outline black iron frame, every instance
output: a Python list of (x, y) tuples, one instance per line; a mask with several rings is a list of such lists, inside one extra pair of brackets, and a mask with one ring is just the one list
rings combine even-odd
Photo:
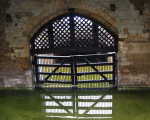
[[(35, 56), (35, 64), (36, 82), (37, 84), (50, 83), (57, 83), (70, 84), (73, 86), (75, 86), (79, 84), (80, 83), (97, 83), (106, 82), (114, 85), (112, 86), (115, 87), (116, 85), (116, 71), (117, 73), (116, 64), (116, 55), (114, 51), (113, 53), (99, 54), (81, 55), (63, 56), (41, 56), (39, 55)], [(99, 75), (104, 79), (102, 80), (79, 80), (78, 81), (77, 76), (81, 76), (83, 75)], [(104, 57), (110, 57), (110, 55), (113, 59), (112, 62), (107, 62), (109, 61), (103, 62), (91, 63), (88, 59), (90, 58), (101, 57), (103, 56)], [(41, 59), (47, 59), (52, 60), (56, 59), (60, 59), (64, 60), (60, 63), (54, 64), (43, 64), (39, 63), (40, 58)], [(56, 80), (49, 80), (47, 79), (54, 75), (57, 76), (61, 75), (66, 76), (71, 76), (71, 80), (70, 81)], [(89, 66), (94, 70), (94, 72), (77, 72), (77, 68), (84, 66), (82, 67)], [(100, 71), (94, 66), (108, 66), (108, 65), (112, 66), (112, 70), (106, 71)], [(47, 67), (52, 68), (50, 67), (55, 67), (55, 69), (51, 72), (41, 72), (37, 69), (40, 67)], [(56, 71), (61, 67), (67, 67), (71, 68), (71, 72), (69, 73), (61, 72), (57, 73)], [(110, 74), (113, 76), (112, 79), (107, 79), (109, 78), (105, 77), (105, 74)], [(78, 63), (77, 60), (79, 58), (84, 60), (84, 63)], [(45, 75), (47, 76), (43, 79), (45, 80), (40, 80), (40, 75)], [(69, 59), (69, 62), (65, 63), (66, 59), (68, 61)]]
[[(54, 18), (42, 26), (33, 36), (30, 42), (31, 44), (31, 54), (33, 55), (38, 54), (55, 53), (63, 53), (69, 50), (73, 53), (74, 52), (79, 53), (84, 52), (82, 53), (90, 52), (94, 53), (99, 52), (103, 53), (110, 52), (117, 52), (118, 50), (118, 35), (115, 33), (110, 29), (109, 29), (104, 25), (95, 19), (78, 13), (73, 12), (69, 12), (64, 14), (63, 14)], [(70, 27), (70, 29), (69, 27), (71, 33), (69, 34), (71, 35), (70, 37), (71, 41), (70, 41), (72, 45), (76, 44), (75, 42), (74, 44), (75, 36), (75, 27), (74, 29), (75, 24), (73, 18), (75, 16), (79, 16), (79, 17), (87, 19), (92, 21), (93, 23), (93, 31), (94, 45), (96, 45), (92, 47), (87, 49), (83, 48), (72, 48), (74, 49), (68, 48), (56, 48), (58, 49), (53, 48), (54, 44), (54, 37), (52, 33), (53, 32), (52, 29), (53, 29), (52, 24), (56, 21), (62, 19), (64, 17), (70, 17), (70, 24), (69, 22)], [(98, 25), (105, 29), (114, 39), (113, 43), (114, 45), (114, 46), (99, 48), (98, 46), (99, 42), (98, 44)], [(35, 40), (38, 36), (46, 27), (48, 30), (49, 44), (50, 48), (46, 49), (35, 49)]]

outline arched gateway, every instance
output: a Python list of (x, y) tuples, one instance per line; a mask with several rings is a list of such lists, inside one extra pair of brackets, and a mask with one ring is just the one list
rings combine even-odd
[(112, 87), (115, 85), (116, 75), (116, 61), (115, 61), (117, 49), (117, 35), (110, 30), (98, 21), (92, 18), (79, 14), (72, 12), (65, 14), (54, 18), (40, 28), (34, 35), (31, 41), (31, 50), (33, 61), (33, 65), (35, 76), (35, 85), (48, 85), (48, 87), (66, 87), (77, 86), (80, 88), (88, 87), (93, 88)]

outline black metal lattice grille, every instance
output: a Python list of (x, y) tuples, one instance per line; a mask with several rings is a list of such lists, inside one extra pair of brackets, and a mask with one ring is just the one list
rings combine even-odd
[(40, 54), (44, 53), (45, 54), (54, 52), (58, 52), (67, 51), (71, 53), (73, 51), (78, 51), (87, 53), (87, 51), (106, 52), (116, 52), (117, 50), (117, 42), (116, 40), (117, 36), (108, 29), (98, 22), (96, 20), (76, 14), (71, 13), (69, 14), (60, 16), (53, 19), (42, 27), (34, 36), (31, 42), (31, 47), (33, 54), (37, 54), (36, 53)]
[(69, 26), (70, 22), (69, 20), (70, 18), (68, 17), (64, 17), (61, 19), (57, 20), (52, 24), (53, 30), (53, 36), (54, 44), (54, 48), (66, 47), (70, 47), (70, 40), (71, 42), (70, 37), (70, 24)]
[(50, 47), (49, 41), (48, 38), (48, 29), (46, 28), (42, 30), (37, 36), (34, 41), (35, 50), (43, 50), (51, 48)]
[(92, 46), (94, 41), (93, 40), (93, 34), (92, 29), (93, 31), (92, 25), (93, 25), (92, 21), (85, 18), (82, 18), (78, 16), (76, 16), (74, 17), (75, 29), (75, 38), (76, 42), (75, 46), (77, 47), (81, 47), (86, 48)]
[(115, 39), (114, 38), (111, 34), (106, 31), (103, 27), (99, 26), (98, 27), (98, 43), (101, 43), (99, 44), (98, 44), (100, 48), (114, 48), (115, 45), (114, 44)]

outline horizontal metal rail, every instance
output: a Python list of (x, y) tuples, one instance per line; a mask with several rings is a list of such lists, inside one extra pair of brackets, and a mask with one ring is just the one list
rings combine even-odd
[(48, 81), (39, 80), (38, 83), (56, 83), (67, 84), (71, 84), (71, 81), (64, 80), (58, 81), (60, 80), (46, 80)]
[(62, 64), (37, 64), (37, 66), (48, 67), (58, 67), (56, 66), (65, 67), (70, 67), (70, 64), (66, 64), (60, 65)]
[(112, 82), (112, 80), (79, 80), (78, 83), (94, 83), (107, 82)]
[[(79, 72), (75, 74), (78, 76), (85, 75), (98, 74), (112, 74), (114, 72), (112, 71), (103, 71), (101, 72)], [(59, 72), (58, 73), (44, 72), (38, 72), (38, 74), (52, 75), (66, 75), (64, 76), (69, 75), (69, 76), (74, 74), (71, 73)]]
[(110, 62), (100, 62), (96, 63), (92, 63), (88, 64), (87, 63), (83, 63), (75, 64), (79, 67), (88, 66), (94, 65), (92, 66), (103, 66), (101, 65), (105, 66), (112, 65), (114, 64)]
[[(110, 62), (106, 63), (108, 62), (101, 62), (97, 63), (91, 63), (89, 64), (85, 63), (81, 63), (75, 64), (79, 67), (88, 66), (92, 65), (97, 66), (101, 66), (101, 65), (105, 66), (112, 65), (114, 64)], [(55, 67), (59, 66), (64, 67), (70, 67), (71, 64), (62, 64), (64, 65), (58, 64), (42, 64), (38, 63), (37, 66), (50, 67)]]
[(46, 72), (38, 72), (39, 74), (50, 75), (66, 75), (64, 76), (68, 75), (69, 76), (73, 74), (71, 73), (60, 72), (58, 73)]
[(49, 56), (37, 55), (38, 60), (39, 58), (42, 59), (56, 59), (60, 58), (64, 59), (65, 58), (69, 58), (67, 59), (74, 57), (93, 57), (106, 56), (111, 56), (115, 54), (115, 52), (109, 52), (111, 53), (103, 54), (93, 54), (81, 55), (77, 55), (63, 56)]
[(60, 58), (64, 59), (67, 58), (71, 58), (71, 56), (46, 56), (38, 55), (37, 58), (40, 59), (59, 59), (57, 58), (62, 59)]
[[(39, 83), (58, 83), (71, 84), (71, 81), (64, 80), (58, 81), (60, 80), (46, 80), (48, 81), (39, 80)], [(79, 80), (78, 83), (98, 83), (102, 82), (100, 83), (105, 82), (110, 82), (111, 84), (112, 80)]]
[(104, 74), (111, 74), (113, 72), (111, 71), (101, 71), (103, 72), (99, 71), (101, 72), (79, 72), (78, 71), (77, 76), (86, 75), (99, 74), (97, 75)]

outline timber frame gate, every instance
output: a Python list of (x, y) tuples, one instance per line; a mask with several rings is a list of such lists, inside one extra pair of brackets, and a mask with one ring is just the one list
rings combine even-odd
[[(47, 87), (53, 87), (52, 83), (58, 85), (54, 87), (59, 87), (58, 83), (62, 85), (67, 84), (73, 86), (77, 86), (83, 88), (84, 85), (80, 85), (82, 84), (91, 83), (88, 86), (100, 88), (103, 87), (113, 87), (117, 84), (115, 83), (116, 79), (116, 73), (117, 69), (116, 55), (118, 46), (117, 35), (105, 26), (99, 22), (92, 18), (76, 13), (71, 9), (69, 12), (63, 15), (54, 18), (50, 21), (41, 27), (34, 35), (31, 41), (31, 50), (34, 73), (35, 73), (35, 84), (37, 85), (41, 84), (50, 83)], [(106, 85), (99, 86), (98, 83), (106, 83)], [(98, 84), (91, 84), (96, 83)]]

